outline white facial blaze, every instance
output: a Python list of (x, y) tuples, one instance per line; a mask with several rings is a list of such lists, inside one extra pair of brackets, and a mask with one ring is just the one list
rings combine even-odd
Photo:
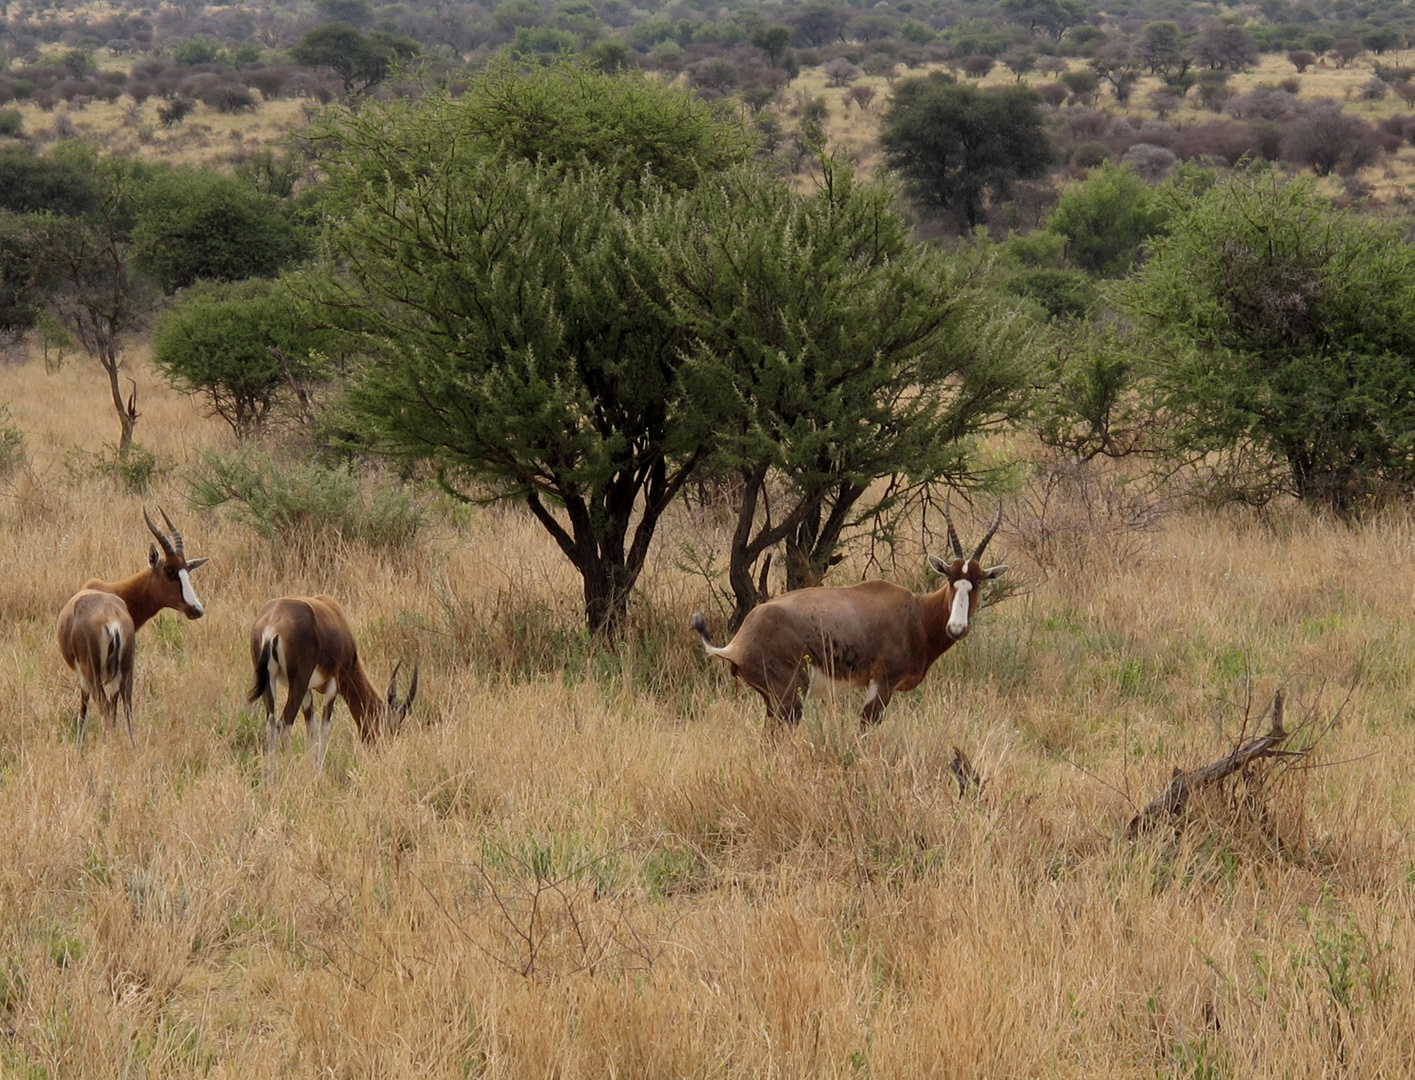
[(185, 603), (199, 614), (204, 613), (204, 609), (195, 592), (191, 582), (188, 570), (184, 568), (178, 572), (179, 579), (181, 583), (183, 599)]
[(965, 637), (969, 630), (969, 597), (972, 587), (972, 583), (966, 580), (960, 580), (954, 584), (955, 593), (947, 627), (948, 634), (956, 640)]

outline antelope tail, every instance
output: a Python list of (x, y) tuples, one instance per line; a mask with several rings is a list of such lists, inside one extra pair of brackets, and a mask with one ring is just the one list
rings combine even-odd
[(106, 642), (102, 664), (101, 683), (101, 693), (104, 698), (109, 698), (115, 695), (121, 679), (121, 664), (124, 640), (122, 627), (115, 622), (104, 627), (104, 634)]
[(271, 661), (280, 640), (278, 633), (266, 639), (263, 644), (255, 668), (255, 682), (248, 694), (247, 704), (252, 704), (264, 697), (270, 690), (271, 675), (270, 670)]
[(690, 626), (702, 639), (705, 649), (712, 650), (714, 647), (710, 637), (706, 619), (702, 612), (694, 612), (690, 621)]

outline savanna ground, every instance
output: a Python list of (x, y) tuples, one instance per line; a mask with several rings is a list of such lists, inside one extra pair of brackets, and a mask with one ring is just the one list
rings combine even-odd
[[(186, 481), (200, 453), (230, 437), (134, 359), (142, 415), (137, 435), (162, 467), (146, 496), (123, 494), (90, 467), (117, 429), (95, 364), (74, 358), (53, 374), (37, 362), (0, 366), (0, 389), (29, 458), (0, 481), (0, 1075), (40, 1077), (851, 1077), (1392, 1077), (1415, 1070), (1415, 857), (1410, 838), (1415, 517), (1396, 510), (1351, 530), (1286, 506), (1257, 515), (1171, 512), (1152, 533), (1128, 529), (1086, 490), (1043, 505), (1036, 485), (1015, 494), (991, 554), (1007, 558), (1025, 590), (981, 614), (975, 635), (942, 659), (919, 690), (896, 697), (878, 730), (855, 737), (856, 697), (813, 699), (799, 733), (764, 738), (759, 699), (707, 663), (686, 624), (693, 607), (717, 608), (685, 545), (725, 541), (726, 520), (685, 507), (668, 523), (622, 650), (605, 655), (580, 641), (576, 582), (535, 523), (514, 509), (430, 510), (416, 545), (391, 556), (337, 541), (278, 551), (226, 514), (191, 509)], [(301, 727), (273, 776), (267, 774), (262, 718), (242, 703), (251, 678), (246, 633), (269, 596), (323, 590), (343, 599), (380, 686), (397, 658), (421, 660), (423, 691), (401, 734), (365, 749), (340, 705), (324, 776), (314, 774)], [(56, 612), (88, 576), (123, 577), (145, 565), (144, 505), (168, 509), (193, 554), (212, 557), (195, 581), (209, 614), (195, 623), (167, 611), (138, 635), (137, 750), (98, 721), (76, 746), (77, 688), (52, 639)], [(1275, 774), (1251, 805), (1210, 800), (1184, 828), (1127, 840), (1126, 822), (1181, 767), (1216, 759), (1253, 729), (1279, 686), (1312, 756)], [(919, 551), (891, 565), (838, 567), (836, 583), (879, 572), (922, 588)], [(960, 797), (947, 767), (957, 744), (988, 781), (981, 797)]]
[[(101, 151), (178, 164), (224, 167), (260, 148), (283, 143), (305, 126), (318, 105), (310, 100), (278, 98), (260, 103), (254, 111), (225, 114), (199, 102), (189, 118), (167, 129), (157, 125), (157, 99), (137, 105), (126, 94), (111, 104), (96, 100), (76, 110), (63, 105), (47, 112), (32, 102), (15, 103), (28, 136), (42, 142), (54, 140), (56, 124), (67, 126)], [(783, 90), (773, 108), (788, 131), (796, 130), (804, 105), (815, 97), (825, 100), (828, 110), (826, 125), (828, 149), (857, 165), (864, 176), (873, 176), (883, 163), (878, 130), (895, 80), (861, 75), (848, 86), (831, 86), (822, 68), (812, 66)], [(1296, 76), (1302, 99), (1331, 98), (1370, 123), (1412, 111), (1392, 92), (1380, 100), (1361, 100), (1357, 90), (1371, 79), (1373, 64), (1378, 61), (1393, 67), (1415, 64), (1415, 49), (1363, 57), (1344, 69), (1322, 62), (1299, 76), (1284, 54), (1264, 54), (1256, 66), (1231, 78), (1232, 97)], [(1376, 202), (1408, 204), (1415, 196), (1415, 147), (1406, 145), (1360, 173)], [(1153, 76), (1140, 79), (1127, 106), (1119, 106), (1108, 89), (1103, 90), (1095, 107), (1138, 122), (1156, 115), (1145, 99), (1162, 84)], [(1195, 91), (1169, 119), (1176, 127), (1204, 123), (1223, 117), (1201, 106)], [(1000, 64), (978, 85), (1003, 86), (1016, 82), (1015, 76)], [(855, 85), (871, 87), (876, 94), (865, 108), (848, 97)], [(103, 55), (102, 67), (130, 70), (132, 58)], [(1032, 72), (1022, 80), (1032, 85), (1054, 82), (1057, 76)], [(938, 65), (909, 70), (900, 65), (897, 77), (918, 76)], [(1072, 59), (1071, 70), (1084, 69), (1085, 60)], [(1328, 183), (1334, 193), (1341, 188), (1334, 177)], [(810, 184), (809, 167), (801, 183)]]

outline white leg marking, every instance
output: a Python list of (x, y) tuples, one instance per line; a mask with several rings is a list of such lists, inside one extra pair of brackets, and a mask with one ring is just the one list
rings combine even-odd
[(181, 582), (183, 599), (185, 603), (199, 614), (204, 614), (204, 609), (192, 586), (188, 570), (184, 568), (177, 573)]
[(879, 696), (879, 686), (877, 680), (871, 680), (867, 687), (867, 691), (863, 704), (867, 706), (871, 703)]
[(971, 581), (961, 580), (954, 584), (955, 593), (947, 628), (949, 635), (956, 640), (965, 637), (969, 630), (969, 597), (972, 587)]

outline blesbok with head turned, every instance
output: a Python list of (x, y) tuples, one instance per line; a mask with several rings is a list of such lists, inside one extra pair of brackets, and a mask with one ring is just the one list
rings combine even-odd
[[(247, 702), (265, 701), (270, 754), (286, 745), (297, 714), (303, 711), (310, 740), (315, 746), (316, 768), (322, 770), (334, 705), (338, 697), (344, 697), (362, 740), (371, 744), (380, 734), (396, 732), (413, 703), (418, 690), (418, 667), (414, 666), (408, 694), (400, 703), (397, 691), (399, 663), (394, 669), (385, 695), (380, 696), (362, 665), (349, 619), (337, 601), (325, 594), (311, 597), (291, 596), (271, 600), (259, 611), (252, 629), (250, 643), (255, 680)], [(287, 699), (278, 719), (275, 708), (276, 683), (287, 685)], [(321, 716), (316, 728), (313, 693), (325, 695)]]
[(187, 560), (182, 536), (165, 513), (160, 511), (170, 537), (157, 528), (144, 508), (144, 522), (161, 547), (150, 545), (148, 569), (115, 583), (92, 579), (62, 607), (57, 628), (60, 651), (67, 665), (78, 673), (80, 685), (80, 707), (78, 739), (82, 743), (90, 697), (96, 698), (109, 724), (115, 724), (120, 699), (124, 707), (130, 743), (135, 746), (132, 712), (132, 692), (135, 633), (164, 607), (180, 611), (190, 619), (200, 619), (205, 611), (192, 586), (190, 575), (206, 563), (208, 558)]
[(866, 690), (861, 719), (862, 728), (877, 723), (895, 692), (916, 688), (936, 659), (969, 634), (981, 584), (1006, 572), (1006, 565), (986, 567), (979, 561), (1002, 520), (1000, 507), (996, 519), (972, 554), (965, 556), (950, 517), (945, 514), (955, 557), (951, 562), (929, 556), (930, 565), (944, 578), (935, 591), (920, 595), (890, 582), (876, 580), (843, 587), (820, 586), (787, 592), (756, 607), (747, 615), (733, 639), (724, 647), (713, 646), (703, 613), (694, 612), (691, 622), (709, 656), (728, 660), (734, 673), (766, 700), (768, 724), (795, 724), (800, 720), (803, 698), (813, 678), (821, 677)]

